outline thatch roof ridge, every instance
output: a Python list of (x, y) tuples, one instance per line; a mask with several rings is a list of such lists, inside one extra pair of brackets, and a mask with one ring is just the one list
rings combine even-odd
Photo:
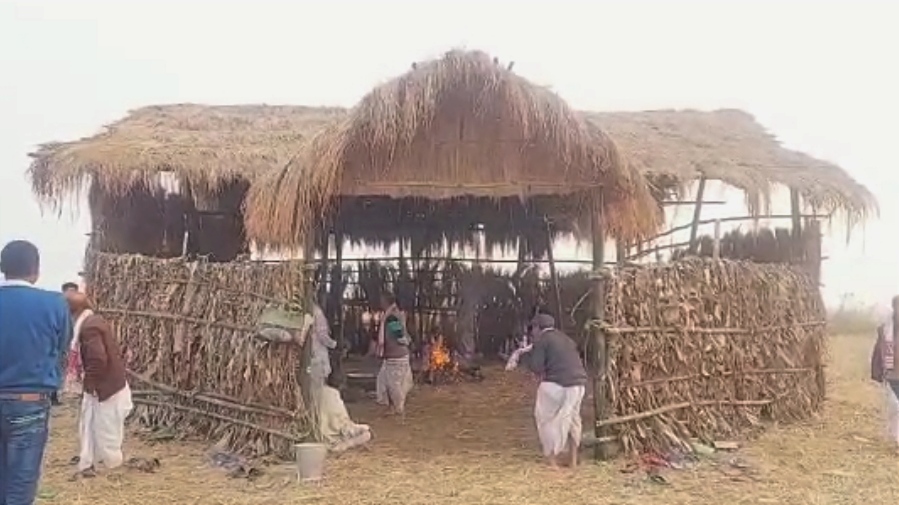
[[(79, 189), (87, 178), (93, 178), (113, 193), (122, 193), (137, 184), (149, 182), (161, 171), (171, 171), (195, 185), (213, 187), (233, 177), (253, 179), (263, 172), (282, 178), (280, 184), (300, 184), (307, 173), (295, 170), (290, 174), (277, 174), (271, 168), (283, 166), (296, 155), (296, 164), (306, 164), (316, 149), (340, 149), (340, 144), (326, 141), (336, 135), (349, 135), (342, 120), (353, 112), (341, 108), (282, 105), (205, 105), (185, 103), (138, 108), (97, 135), (71, 142), (53, 142), (40, 145), (29, 170), (37, 197), (57, 204)], [(871, 192), (837, 165), (786, 148), (749, 113), (732, 109), (705, 111), (687, 109), (628, 112), (576, 112), (586, 122), (588, 134), (612, 137), (596, 142), (607, 148), (606, 156), (624, 158), (618, 173), (624, 181), (633, 179), (632, 172), (639, 171), (655, 182), (661, 174), (683, 184), (696, 179), (700, 173), (745, 190), (750, 203), (764, 202), (777, 183), (797, 187), (805, 200), (824, 212), (843, 211), (858, 220), (877, 211), (876, 201)], [(318, 181), (320, 188), (337, 182)], [(307, 146), (315, 137), (319, 139), (310, 150)], [(283, 179), (285, 175), (298, 178), (292, 182)]]
[(251, 180), (261, 173), (285, 164), (317, 130), (346, 113), (341, 108), (309, 107), (282, 105), (206, 105), (184, 103), (147, 106), (132, 110), (123, 118), (108, 125), (97, 135), (68, 142), (52, 142), (41, 145), (31, 156), (33, 160), (29, 170), (35, 194), (43, 200), (57, 205), (73, 193), (78, 194), (89, 178), (110, 193), (121, 194), (140, 184), (155, 185), (158, 173), (169, 172), (198, 188), (214, 191), (222, 184), (238, 179)]
[(673, 177), (681, 183), (691, 182), (701, 175), (722, 181), (745, 191), (748, 203), (758, 210), (769, 197), (776, 183), (796, 188), (808, 203), (827, 213), (843, 211), (852, 219), (861, 219), (877, 211), (876, 199), (870, 191), (837, 165), (787, 148), (752, 115), (742, 110), (726, 109), (707, 111), (692, 109), (669, 109), (631, 112), (584, 112), (584, 116), (607, 131), (615, 140), (628, 162), (652, 179), (660, 175)]
[(615, 236), (639, 236), (653, 232), (662, 221), (642, 175), (621, 162), (615, 143), (548, 88), (535, 85), (481, 51), (452, 50), (440, 58), (413, 65), (411, 70), (374, 88), (338, 122), (321, 131), (312, 141), (310, 149), (276, 174), (270, 174), (252, 187), (247, 203), (248, 234), (257, 241), (275, 246), (297, 246), (317, 215), (337, 196), (379, 196), (423, 198), (437, 200), (467, 196), (493, 198), (583, 194), (592, 191), (603, 191), (607, 208), (629, 208), (628, 219), (610, 213), (608, 231)]

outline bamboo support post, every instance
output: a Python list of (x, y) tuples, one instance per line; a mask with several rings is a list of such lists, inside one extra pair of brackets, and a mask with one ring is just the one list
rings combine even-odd
[(329, 276), (330, 268), (329, 262), (330, 258), (330, 248), (331, 234), (329, 230), (325, 230), (321, 243), (321, 254), (320, 267), (317, 272), (318, 276), (317, 281), (318, 287), (316, 295), (318, 303), (324, 308), (325, 301), (327, 296), (329, 284), (328, 280)]
[[(307, 331), (303, 344), (297, 377), (299, 382), (302, 400), (300, 404), (304, 406), (311, 422), (311, 438), (316, 441), (321, 440), (321, 433), (319, 423), (317, 395), (313, 391), (313, 387), (311, 375), (311, 370), (313, 339), (310, 327)], [(303, 290), (303, 311), (311, 313), (315, 290), (312, 281), (315, 273), (307, 262), (314, 256), (313, 236), (310, 232), (304, 245), (303, 256), (304, 260), (302, 281), (303, 285), (299, 288)]]
[(342, 228), (335, 228), (335, 261), (336, 267), (334, 276), (331, 279), (331, 290), (337, 290), (338, 294), (335, 298), (337, 305), (334, 311), (337, 317), (335, 324), (335, 333), (337, 338), (338, 364), (342, 364), (343, 359), (346, 349), (346, 338), (344, 332), (344, 325), (343, 306), (344, 296), (343, 289), (344, 285), (343, 278), (343, 250), (344, 240)]
[(793, 262), (797, 262), (801, 261), (803, 250), (803, 246), (801, 240), (802, 235), (801, 224), (801, 200), (798, 190), (790, 187), (791, 222), (792, 224), (791, 228), (792, 242), (791, 253)]
[[(604, 262), (604, 252), (605, 232), (602, 211), (603, 206), (602, 195), (597, 192), (593, 197), (593, 206), (591, 214), (593, 246), (593, 269), (595, 277), (593, 291), (593, 318), (598, 324), (593, 325), (592, 330), (593, 350), (595, 357), (593, 378), (594, 394), (594, 412), (597, 423), (595, 427), (595, 435), (598, 440), (605, 440), (609, 435), (607, 427), (599, 423), (611, 417), (611, 406), (608, 396), (607, 386), (608, 356), (606, 341), (606, 337), (601, 324), (604, 319), (605, 305), (604, 279), (601, 272)], [(594, 455), (597, 460), (607, 460), (610, 456), (610, 446), (606, 443), (597, 443), (594, 448)]]
[(720, 219), (714, 221), (714, 225), (713, 246), (712, 257), (716, 260), (720, 258), (721, 234), (721, 223)]
[(692, 223), (690, 230), (689, 250), (690, 254), (696, 254), (698, 250), (698, 233), (701, 217), (701, 213), (706, 182), (707, 180), (704, 175), (699, 179)]
[(548, 218), (544, 216), (544, 220), (546, 229), (547, 251), (547, 255), (549, 262), (550, 277), (553, 287), (552, 293), (554, 298), (556, 313), (561, 326), (563, 311), (562, 305), (560, 283), (554, 259), (553, 246), (553, 239), (552, 235), (551, 224)]

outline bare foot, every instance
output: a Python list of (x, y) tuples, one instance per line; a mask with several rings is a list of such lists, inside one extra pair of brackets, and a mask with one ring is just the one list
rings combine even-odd
[(555, 456), (550, 456), (545, 459), (547, 460), (546, 461), (547, 465), (551, 470), (556, 471), (560, 470), (560, 466), (559, 466), (557, 457)]
[(72, 481), (89, 478), (93, 478), (97, 476), (97, 474), (93, 466), (88, 468), (77, 472), (69, 479)]

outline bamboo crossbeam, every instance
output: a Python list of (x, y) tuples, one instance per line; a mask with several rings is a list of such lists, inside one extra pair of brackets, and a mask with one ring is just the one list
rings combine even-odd
[(733, 371), (710, 374), (702, 374), (700, 373), (670, 377), (665, 377), (629, 383), (625, 382), (621, 382), (621, 387), (628, 387), (637, 388), (660, 384), (669, 384), (675, 382), (680, 382), (697, 379), (710, 378), (718, 378), (740, 376), (769, 375), (775, 375), (779, 374), (790, 375), (794, 374), (799, 375), (812, 373), (816, 370), (812, 368), (781, 368), (777, 369), (766, 369), (739, 371)]
[(692, 408), (696, 408), (708, 406), (765, 406), (773, 403), (776, 399), (767, 399), (763, 400), (713, 400), (694, 402), (683, 402), (665, 406), (642, 412), (600, 420), (596, 422), (596, 427), (607, 427), (654, 417), (670, 412)]
[(174, 321), (210, 326), (251, 333), (255, 332), (257, 328), (219, 321), (201, 319), (183, 315), (160, 312), (124, 309), (104, 307), (96, 309), (99, 314), (115, 314), (127, 317), (131, 316), (161, 319), (166, 319)]
[(811, 321), (807, 322), (800, 322), (782, 325), (751, 328), (735, 328), (723, 327), (719, 328), (699, 327), (690, 328), (686, 327), (663, 326), (643, 327), (618, 327), (602, 326), (603, 330), (608, 334), (614, 335), (629, 334), (654, 333), (688, 333), (711, 334), (749, 334), (799, 328), (824, 326), (828, 323), (825, 321)]
[[(269, 415), (276, 415), (293, 419), (297, 416), (288, 410), (275, 407), (240, 402), (239, 400), (222, 395), (215, 395), (203, 393), (186, 392), (151, 379), (132, 370), (126, 370), (127, 375), (139, 383), (145, 384), (153, 388), (153, 392), (177, 396), (187, 399), (195, 400), (225, 408), (237, 410), (247, 413)], [(136, 392), (131, 392), (135, 396), (142, 396)]]
[(200, 409), (171, 402), (162, 402), (139, 397), (133, 397), (133, 403), (140, 405), (153, 406), (165, 409), (170, 409), (179, 410), (188, 413), (218, 420), (234, 425), (241, 426), (284, 439), (293, 442), (300, 442), (299, 438), (289, 434), (280, 431), (267, 428), (251, 422), (213, 412), (207, 412)]
[[(748, 221), (793, 219), (793, 214), (775, 214), (771, 215), (759, 215), (757, 216), (749, 215), (699, 220), (697, 224), (702, 225), (714, 223), (716, 220), (722, 222), (735, 222)], [(652, 237), (644, 241), (644, 243), (652, 242), (658, 239), (681, 231), (688, 230), (693, 226), (693, 222), (686, 224), (671, 228)], [(800, 218), (813, 219), (825, 219), (831, 216), (824, 214), (811, 214), (809, 215), (801, 215)]]

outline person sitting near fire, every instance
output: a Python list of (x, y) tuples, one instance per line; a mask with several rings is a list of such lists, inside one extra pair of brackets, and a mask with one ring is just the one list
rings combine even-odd
[(551, 467), (557, 468), (560, 456), (567, 452), (571, 468), (576, 466), (582, 433), (580, 411), (587, 380), (587, 375), (575, 342), (563, 332), (555, 328), (555, 319), (547, 314), (538, 314), (532, 321), (533, 343), (527, 359), (530, 370), (539, 377), (541, 381), (537, 391), (535, 410), (535, 418), (544, 455)]
[(377, 403), (391, 409), (392, 413), (398, 414), (404, 418), (406, 397), (413, 387), (413, 379), (410, 360), (410, 348), (411, 341), (405, 323), (405, 314), (397, 307), (396, 299), (392, 294), (386, 293), (381, 296), (381, 301), (384, 312), (379, 329), (376, 349), (377, 355), (381, 360), (381, 365), (376, 382), (376, 393)]
[(373, 438), (369, 425), (355, 423), (350, 417), (340, 393), (340, 383), (335, 374), (331, 374), (322, 390), (319, 409), (321, 432), (324, 440), (330, 451), (338, 453), (367, 444)]

